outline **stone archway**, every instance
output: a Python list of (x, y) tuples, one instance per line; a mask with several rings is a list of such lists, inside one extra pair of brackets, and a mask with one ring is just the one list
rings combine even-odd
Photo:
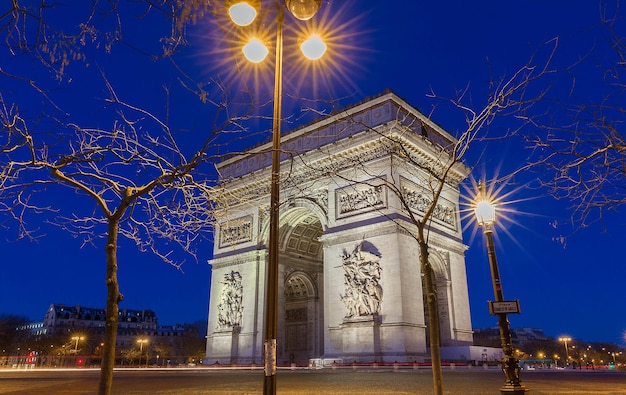
[(312, 358), (319, 358), (323, 351), (322, 325), (323, 315), (323, 300), (320, 296), (323, 288), (323, 271), (322, 248), (319, 238), (323, 235), (322, 222), (308, 207), (294, 207), (281, 214), (280, 226), (279, 230), (280, 236), (279, 271), (283, 280), (282, 289), (279, 295), (279, 330), (278, 363), (289, 363), (306, 364)]
[[(445, 255), (431, 248), (429, 254), (429, 259), (434, 275), (435, 287), (437, 294), (438, 315), (440, 338), (440, 346), (444, 346), (449, 345), (451, 337), (450, 312), (451, 308), (451, 303), (449, 290), (450, 286), (449, 273), (448, 273)], [(430, 343), (430, 332), (428, 328), (430, 326), (431, 318), (428, 312), (428, 307), (426, 301), (424, 279), (422, 278), (423, 301), (424, 317), (426, 329), (426, 338), (429, 345)]]
[[(414, 303), (422, 297), (421, 272), (418, 245), (410, 234), (415, 228), (406, 214), (422, 215), (429, 202), (428, 176), (417, 163), (436, 166), (455, 138), (391, 92), (283, 135), (280, 185), (278, 315), (277, 361), (279, 365), (315, 358), (326, 364), (336, 360), (356, 361), (420, 361), (428, 358), (427, 321), (422, 303)], [(269, 143), (226, 159), (218, 165), (220, 192), (216, 221), (209, 317), (207, 325), (207, 360), (231, 363), (260, 363), (264, 356), (263, 351), (268, 252), (268, 222), (272, 151)], [(458, 184), (470, 171), (460, 163), (450, 174), (448, 181), (437, 202), (436, 212), (429, 226), (429, 241), (438, 290), (443, 345), (466, 345), (472, 342), (462, 229), (458, 207), (460, 192)], [(402, 206), (398, 191), (404, 195), (411, 207)], [(403, 160), (409, 154), (416, 163)]]
[(291, 274), (285, 282), (285, 295), (284, 346), (284, 354), (288, 359), (290, 363), (304, 364), (313, 357), (321, 356), (320, 341), (320, 314), (319, 299), (312, 279), (305, 273), (298, 271)]

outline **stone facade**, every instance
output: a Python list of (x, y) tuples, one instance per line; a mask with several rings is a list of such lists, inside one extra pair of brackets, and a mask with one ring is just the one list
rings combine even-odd
[[(353, 361), (422, 361), (428, 358), (428, 314), (425, 308), (418, 248), (410, 215), (420, 216), (433, 200), (428, 170), (438, 170), (456, 139), (392, 93), (386, 93), (283, 136), (281, 148), (281, 200), (279, 230), (279, 314), (278, 363), (305, 363), (314, 358)], [(207, 342), (207, 361), (226, 363), (262, 363), (266, 260), (267, 254), (270, 171), (270, 143), (220, 163), (220, 186), (225, 191), (219, 202), (222, 209), (217, 215)], [(472, 344), (472, 335), (464, 255), (459, 212), (459, 183), (468, 175), (468, 169), (459, 163), (452, 170), (433, 214), (429, 232), (430, 259), (436, 275), (442, 347)]]

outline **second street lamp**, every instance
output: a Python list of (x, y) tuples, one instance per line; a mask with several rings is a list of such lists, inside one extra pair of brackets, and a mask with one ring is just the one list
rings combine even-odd
[[(137, 340), (137, 342), (140, 346), (139, 365), (140, 368), (141, 366), (143, 350), (143, 346), (148, 343), (148, 339), (142, 338), (141, 338)], [(147, 364), (147, 357), (146, 359), (146, 366)]]
[(505, 376), (505, 385), (499, 390), (503, 394), (526, 394), (528, 390), (525, 387), (521, 382), (519, 374), (520, 367), (514, 353), (511, 336), (509, 322), (507, 316), (509, 312), (519, 313), (519, 305), (517, 301), (510, 302), (504, 300), (504, 298), (493, 238), (493, 227), (495, 223), (495, 206), (487, 198), (484, 186), (481, 182), (479, 185), (479, 195), (475, 211), (476, 218), (479, 226), (483, 228), (486, 239), (494, 293), (495, 301), (490, 304), (490, 312), (497, 315), (502, 348), (504, 356), (502, 362), (502, 370)]
[(78, 347), (79, 343), (79, 341), (81, 341), (85, 339), (85, 337), (81, 336), (74, 336), (70, 339), (76, 341), (74, 353), (77, 354)]
[(83, 336), (74, 336), (70, 338), (72, 339), (71, 340), (75, 341), (74, 356), (74, 363), (77, 364), (78, 360), (78, 349), (79, 341), (82, 341), (86, 338)]
[[(285, 0), (284, 4), (279, 0), (274, 2), (276, 10), (276, 21), (275, 69), (274, 80), (272, 137), (271, 174), (270, 197), (269, 232), (267, 275), (265, 308), (264, 369), (265, 374), (264, 378), (263, 395), (276, 394), (276, 371), (278, 320), (278, 288), (279, 216), (280, 156), (280, 146), (282, 99), (283, 34), (283, 29), (285, 14), (284, 8), (287, 8), (294, 17), (301, 20), (311, 19), (317, 12), (321, 5), (321, 0)], [(229, 8), (229, 13), (233, 22), (241, 26), (246, 26), (238, 21), (244, 21), (247, 25), (251, 24), (258, 13), (256, 7), (259, 1), (252, 2), (248, 0), (236, 1), (230, 0), (231, 3), (236, 3), (238, 9)], [(254, 62), (261, 62), (268, 53), (256, 43), (254, 47), (246, 46), (244, 53), (247, 58), (251, 52), (255, 59), (248, 58)], [(318, 42), (308, 43), (307, 48), (313, 47), (323, 52), (326, 45)], [(320, 58), (322, 54), (311, 56), (305, 54), (308, 58), (315, 59)]]
[(560, 342), (564, 342), (564, 345), (566, 353), (566, 366), (569, 365), (569, 359), (570, 359), (569, 355), (568, 342), (571, 342), (572, 339), (570, 337), (566, 336), (563, 336), (558, 338), (558, 339)]

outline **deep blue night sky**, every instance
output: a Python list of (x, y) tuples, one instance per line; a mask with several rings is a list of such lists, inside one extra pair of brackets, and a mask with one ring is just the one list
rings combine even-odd
[[(484, 104), (490, 81), (512, 74), (536, 52), (544, 59), (552, 45), (546, 43), (558, 36), (560, 41), (552, 64), (561, 69), (588, 54), (588, 66), (582, 65), (573, 71), (581, 82), (577, 96), (593, 95), (594, 67), (602, 57), (607, 35), (600, 22), (601, 7), (597, 2), (543, 1), (420, 2), (404, 0), (391, 7), (388, 2), (368, 0), (333, 1), (324, 1), (324, 15), (335, 17), (334, 23), (341, 24), (343, 58), (335, 66), (337, 72), (325, 78), (293, 83), (289, 61), (285, 63), (285, 114), (300, 108), (290, 97), (309, 93), (325, 100), (340, 98), (348, 106), (389, 88), (427, 115), (440, 101), (426, 97), (432, 90), (441, 96), (452, 97), (468, 85), (472, 103), (477, 108)], [(626, 265), (620, 246), (625, 242), (625, 216), (616, 211), (602, 223), (574, 231), (569, 222), (568, 202), (555, 202), (545, 191), (523, 188), (514, 183), (504, 188), (516, 202), (508, 207), (517, 211), (496, 227), (497, 252), (506, 299), (520, 299), (522, 315), (510, 317), (512, 327), (539, 327), (551, 336), (568, 335), (575, 339), (625, 343), (626, 316), (621, 314), (624, 297), (621, 291)], [(51, 302), (102, 308), (106, 300), (103, 245), (87, 246), (56, 228), (41, 225), (46, 236), (37, 242), (13, 241), (15, 233), (10, 226), (1, 242), (3, 267), (0, 294), (0, 312), (24, 315), (33, 320), (41, 320)], [(155, 310), (162, 325), (206, 320), (210, 280), (211, 242), (203, 242), (196, 263), (190, 257), (181, 271), (167, 265), (149, 253), (139, 253), (131, 243), (123, 240), (119, 251), (121, 292), (126, 296), (120, 307)], [(498, 321), (488, 313), (487, 303), (493, 296), (484, 239), (471, 223), (466, 223), (465, 242), (469, 247), (466, 258), (473, 328), (494, 327)], [(115, 84), (136, 86), (126, 92), (126, 99), (154, 111), (164, 105), (157, 95), (162, 83), (157, 72), (145, 74), (142, 63), (124, 63), (124, 48), (98, 60)], [(218, 78), (229, 83), (228, 58), (216, 63), (213, 48), (224, 45), (215, 29), (207, 35), (211, 21), (202, 21), (189, 28), (190, 45), (177, 59), (187, 73), (202, 79)], [(473, 178), (490, 178), (522, 165), (527, 154), (515, 142), (500, 142), (470, 153), (466, 163), (476, 165)], [(172, 104), (172, 121), (184, 120), (187, 130), (199, 129), (212, 118), (196, 102)], [(432, 118), (452, 135), (465, 128), (463, 114), (448, 105), (436, 106)], [(77, 74), (75, 85), (87, 96), (102, 96), (104, 90), (98, 80), (95, 66), (85, 74)], [(567, 91), (557, 87), (567, 78), (559, 74), (554, 77), (554, 96), (568, 101)], [(75, 111), (83, 111), (84, 101), (67, 97), (67, 106)], [(15, 61), (4, 51), (0, 53), (0, 68)], [(107, 121), (93, 112), (90, 119), (106, 125)], [(506, 128), (506, 120), (493, 126)], [(184, 143), (192, 145), (192, 133)], [(315, 89), (305, 84), (315, 80)], [(257, 84), (263, 90), (268, 81)], [(126, 35), (135, 34), (130, 26)], [(136, 32), (147, 36), (151, 32)]]

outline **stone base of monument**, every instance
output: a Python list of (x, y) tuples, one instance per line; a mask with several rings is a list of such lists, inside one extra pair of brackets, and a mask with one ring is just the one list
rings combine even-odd
[(378, 315), (347, 318), (338, 326), (329, 328), (329, 336), (330, 342), (326, 348), (324, 359), (341, 359), (345, 362), (371, 363), (376, 362), (383, 363), (425, 361), (428, 357), (428, 351), (425, 345), (425, 329), (423, 325), (413, 325), (406, 323), (382, 323), (382, 317)]

